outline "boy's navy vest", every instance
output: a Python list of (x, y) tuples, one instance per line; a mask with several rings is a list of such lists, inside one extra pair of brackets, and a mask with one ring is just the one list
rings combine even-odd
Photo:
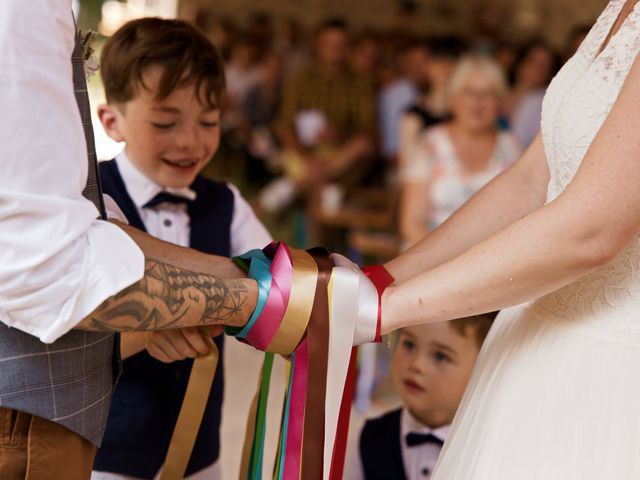
[(359, 445), (359, 449), (365, 480), (407, 480), (401, 450), (400, 428), (401, 408), (388, 413), (378, 418), (368, 420), (362, 430)]
[[(162, 467), (183, 399), (193, 362), (191, 359), (166, 364), (156, 360), (144, 351), (123, 361), (123, 373), (114, 392), (103, 444), (99, 450), (94, 465), (94, 470), (112, 472), (151, 480)], [(230, 256), (230, 230), (234, 205), (233, 193), (226, 185), (210, 181), (199, 176), (190, 187), (196, 192), (198, 198), (188, 206), (191, 229), (190, 246), (202, 252), (224, 256)], [(220, 350), (220, 359), (214, 382), (186, 474), (190, 474), (209, 466), (218, 459), (220, 442), (219, 434), (223, 389), (223, 335), (214, 340)], [(132, 226), (146, 230), (136, 208), (128, 193), (115, 161), (100, 162), (100, 174), (104, 193), (110, 195), (120, 207)]]

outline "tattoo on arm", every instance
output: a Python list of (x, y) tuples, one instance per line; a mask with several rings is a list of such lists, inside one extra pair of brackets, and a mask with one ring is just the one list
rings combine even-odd
[(242, 324), (243, 311), (248, 297), (248, 289), (243, 281), (230, 279), (220, 279), (212, 275), (199, 273), (177, 267), (157, 260), (147, 259), (145, 263), (145, 275), (143, 279), (103, 302), (84, 322), (86, 328), (96, 331), (141, 331), (215, 324), (235, 325)]

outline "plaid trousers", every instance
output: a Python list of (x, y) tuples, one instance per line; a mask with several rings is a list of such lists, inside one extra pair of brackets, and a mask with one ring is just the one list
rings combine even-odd
[[(0, 406), (32, 414), (60, 424), (99, 446), (103, 436), (113, 387), (120, 372), (119, 346), (117, 335), (73, 330), (52, 344), (44, 344), (35, 337), (0, 323)], [(88, 97), (84, 72), (82, 46), (78, 36), (72, 58), (75, 92), (82, 119), (87, 147), (89, 170), (87, 185), (83, 194), (94, 202), (105, 219), (104, 208), (100, 188)]]

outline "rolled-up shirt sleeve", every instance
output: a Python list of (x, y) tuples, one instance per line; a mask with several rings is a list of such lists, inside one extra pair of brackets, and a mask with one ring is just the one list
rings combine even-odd
[(50, 343), (73, 328), (106, 299), (142, 278), (144, 270), (144, 255), (127, 234), (116, 226), (98, 219), (98, 210), (80, 194), (86, 182), (88, 168), (84, 135), (73, 89), (71, 55), (74, 44), (74, 30), (70, 0), (3, 0), (0, 18), (0, 145), (2, 153), (0, 164), (0, 321)]

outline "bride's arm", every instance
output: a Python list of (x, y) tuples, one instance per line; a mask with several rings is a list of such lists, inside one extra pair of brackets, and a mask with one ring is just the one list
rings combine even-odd
[(382, 304), (383, 333), (409, 324), (441, 321), (499, 309), (533, 299), (559, 288), (611, 260), (638, 235), (640, 224), (640, 118), (637, 107), (640, 103), (640, 60), (636, 60), (609, 115), (594, 140), (573, 180), (556, 200), (538, 209), (448, 262), (386, 290)]
[(549, 174), (541, 138), (540, 134), (516, 163), (510, 168), (497, 177), (479, 192), (443, 224), (415, 245), (385, 265), (397, 281), (403, 281), (419, 273), (435, 267), (451, 259), (527, 214), (543, 205), (545, 201)]

